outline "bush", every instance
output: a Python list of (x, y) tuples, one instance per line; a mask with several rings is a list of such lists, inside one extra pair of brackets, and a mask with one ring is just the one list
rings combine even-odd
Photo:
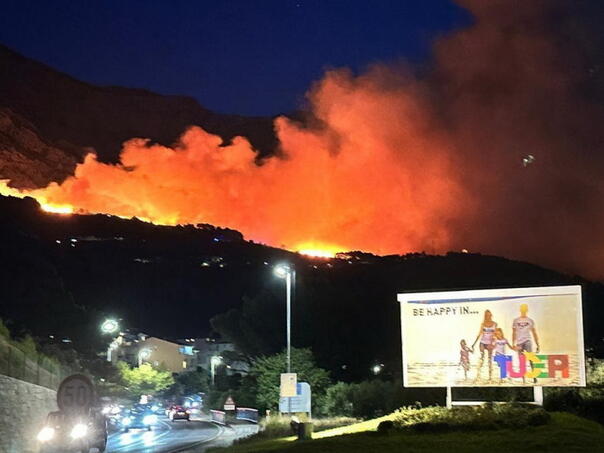
[(387, 420), (380, 422), (376, 430), (380, 433), (386, 434), (393, 430), (395, 426), (394, 427), (394, 422), (390, 420)]
[(444, 400), (444, 390), (427, 388), (404, 388), (401, 381), (383, 381), (378, 378), (357, 383), (350, 384), (339, 382), (327, 388), (322, 407), (317, 407), (317, 413), (329, 416), (350, 416), (360, 418), (372, 418), (391, 413), (402, 406), (422, 401), (426, 404), (437, 404)]
[(329, 416), (350, 416), (364, 418), (372, 418), (381, 416), (392, 412), (403, 404), (404, 398), (404, 390), (400, 381), (384, 381), (376, 379), (357, 383), (347, 384), (342, 382), (338, 382), (327, 389), (322, 408), (320, 408), (320, 412)]
[(459, 407), (448, 409), (441, 407), (415, 408), (402, 408), (394, 413), (394, 425), (400, 429), (411, 429), (421, 432), (440, 432), (454, 430), (492, 430), (506, 428), (520, 428), (528, 426), (536, 426), (548, 423), (551, 416), (542, 408), (512, 404), (504, 404), (502, 405), (489, 405), (474, 407)]
[(550, 388), (546, 389), (544, 406), (547, 410), (554, 411), (561, 411), (570, 412), (599, 422), (604, 424), (604, 360), (594, 359), (588, 359), (587, 368), (587, 388)]
[(327, 388), (323, 406), (322, 413), (331, 416), (353, 416), (352, 388), (354, 387), (350, 384), (347, 384), (343, 382), (337, 382), (337, 383)]

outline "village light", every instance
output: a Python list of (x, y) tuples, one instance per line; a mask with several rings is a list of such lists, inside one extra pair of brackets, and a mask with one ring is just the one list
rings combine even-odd
[(375, 375), (379, 374), (382, 370), (384, 365), (382, 364), (377, 364), (373, 366), (372, 369), (373, 374)]
[(143, 348), (145, 349), (141, 349), (138, 354), (138, 365), (140, 368), (141, 364), (142, 366), (143, 360), (148, 360), (151, 354), (151, 350), (147, 348)]

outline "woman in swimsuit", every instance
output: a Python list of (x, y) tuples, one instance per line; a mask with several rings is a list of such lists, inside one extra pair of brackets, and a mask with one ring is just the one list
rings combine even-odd
[(488, 358), (489, 382), (492, 378), (493, 352), (494, 345), (493, 343), (494, 335), (497, 328), (497, 323), (493, 321), (491, 311), (487, 309), (484, 314), (484, 318), (481, 324), (477, 337), (472, 346), (472, 350), (476, 344), (480, 339), (479, 349), (481, 354), (479, 363), (478, 363), (476, 380), (479, 379), (484, 360), (484, 354), (487, 350)]

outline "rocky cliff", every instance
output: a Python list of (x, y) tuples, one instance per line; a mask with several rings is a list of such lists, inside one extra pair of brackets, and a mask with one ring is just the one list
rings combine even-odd
[(276, 146), (272, 126), (272, 118), (216, 114), (204, 108), (194, 99), (182, 96), (165, 96), (143, 90), (117, 87), (100, 87), (85, 83), (28, 58), (0, 45), (0, 162), (0, 179), (13, 179), (16, 186), (27, 187), (44, 185), (53, 180), (60, 181), (71, 173), (76, 162), (89, 150), (94, 150), (101, 161), (116, 161), (123, 142), (134, 137), (144, 137), (163, 144), (172, 144), (189, 125), (197, 125), (228, 140), (237, 135), (247, 136), (260, 154), (271, 154)]

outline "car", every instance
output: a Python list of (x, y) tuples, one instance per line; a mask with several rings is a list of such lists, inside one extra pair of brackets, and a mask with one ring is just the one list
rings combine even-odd
[(65, 453), (70, 452), (89, 453), (91, 449), (96, 449), (100, 453), (105, 451), (107, 443), (107, 420), (100, 410), (93, 409), (83, 414), (69, 414), (61, 411), (51, 412), (48, 415), (43, 428), (37, 435), (41, 453)]
[(179, 404), (175, 404), (171, 403), (165, 406), (165, 413), (166, 417), (170, 417), (170, 413), (174, 410), (183, 407)]
[(190, 421), (190, 415), (189, 411), (182, 407), (183, 406), (173, 405), (170, 409), (168, 416), (171, 421), (173, 422), (176, 420), (183, 420)]
[(151, 431), (153, 425), (157, 424), (158, 418), (156, 414), (149, 408), (145, 406), (135, 406), (122, 417), (120, 421), (123, 431), (127, 433), (132, 429), (144, 429)]

